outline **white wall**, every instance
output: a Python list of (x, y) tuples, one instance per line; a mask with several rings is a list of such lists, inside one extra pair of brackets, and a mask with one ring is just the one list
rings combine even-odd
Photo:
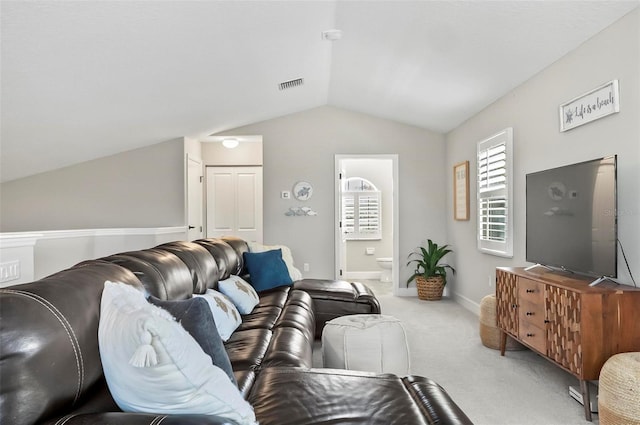
[[(200, 156), (200, 143), (196, 140), (185, 140), (181, 138), (5, 183), (0, 186), (2, 197), (0, 232), (0, 262), (18, 262), (21, 276), (2, 285), (11, 285), (38, 279), (71, 266), (81, 261), (125, 251), (147, 248), (172, 240), (184, 240), (186, 236), (185, 223), (186, 152), (194, 156)], [(26, 248), (18, 243), (26, 237), (33, 239)]]
[(184, 140), (180, 138), (127, 152), (0, 184), (2, 198), (0, 220), (0, 232), (109, 228), (176, 226), (185, 224), (185, 153)]
[[(332, 107), (325, 106), (231, 130), (227, 134), (259, 134), (263, 136), (264, 154), (264, 238), (266, 244), (281, 243), (291, 247), (297, 265), (310, 263), (310, 271), (304, 274), (309, 277), (329, 278), (334, 276), (334, 186), (334, 154), (399, 154), (400, 257), (401, 261), (400, 282), (402, 288), (410, 274), (404, 265), (407, 254), (427, 238), (446, 242), (446, 177), (449, 173), (444, 164), (445, 152), (444, 139), (442, 135), (412, 126)], [(305, 203), (280, 199), (280, 191), (290, 189), (299, 180), (309, 181), (314, 187), (313, 197)], [(319, 213), (314, 217), (288, 217), (284, 215), (289, 207), (307, 205)]]
[(184, 148), (185, 154), (192, 158), (197, 159), (203, 159), (203, 151), (201, 142), (197, 138), (193, 138), (185, 137), (184, 140)]
[(263, 159), (263, 143), (259, 140), (250, 142), (241, 142), (235, 149), (230, 149), (223, 147), (221, 143), (217, 142), (202, 142), (202, 157), (205, 166), (257, 166), (262, 165)]
[(61, 231), (43, 232), (34, 247), (34, 279), (39, 279), (72, 266), (86, 260), (95, 259), (122, 252), (151, 248), (162, 243), (179, 240), (185, 240), (185, 230), (183, 226), (172, 228), (116, 229), (107, 229), (72, 231)]
[[(455, 294), (462, 303), (473, 311), (483, 297), (496, 289), (488, 284), (494, 280), (496, 266), (518, 266), (529, 265), (525, 261), (525, 173), (614, 154), (618, 154), (618, 211), (619, 237), (626, 251), (630, 266), (638, 280), (640, 273), (640, 9), (631, 13), (540, 73), (446, 135), (447, 177), (455, 163), (465, 160), (470, 160), (470, 175), (471, 219), (467, 222), (454, 221), (452, 217), (452, 179), (448, 176), (447, 203), (448, 237), (456, 252)], [(514, 127), (514, 258), (507, 259), (479, 253), (476, 248), (476, 211), (475, 164), (476, 142), (507, 127)], [(618, 79), (620, 84), (620, 112), (563, 133), (559, 131), (558, 106), (612, 79)], [(631, 284), (631, 279), (619, 254), (618, 273), (622, 282)]]
[(178, 240), (184, 240), (186, 231), (183, 225), (176, 227), (127, 229), (88, 229), (65, 231), (24, 232), (0, 234), (0, 263), (12, 263), (16, 265), (18, 271), (17, 275), (0, 283), (0, 287), (9, 286), (33, 281), (70, 267), (82, 261), (99, 258), (121, 252), (150, 248), (162, 243)]

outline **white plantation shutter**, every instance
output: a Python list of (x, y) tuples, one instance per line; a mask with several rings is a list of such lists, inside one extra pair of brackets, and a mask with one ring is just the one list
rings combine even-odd
[[(354, 201), (355, 203), (355, 199), (353, 195), (343, 194), (342, 201), (342, 222), (343, 232), (348, 235), (354, 234), (356, 221), (355, 217), (356, 211)], [(346, 237), (349, 238), (349, 236)]]
[(346, 188), (357, 188), (357, 190), (344, 191), (342, 197), (342, 223), (343, 231), (347, 240), (377, 239), (381, 239), (381, 193), (369, 182), (363, 179), (357, 178), (349, 178), (346, 184)]
[(512, 184), (512, 128), (507, 129), (478, 143), (477, 148), (477, 174), (478, 237), (478, 249), (484, 252), (501, 256), (513, 257), (513, 249)]
[(376, 192), (372, 193), (361, 193), (357, 195), (358, 203), (358, 231), (361, 236), (367, 235), (371, 238), (380, 238), (380, 192)]
[(478, 168), (479, 174), (478, 179), (480, 192), (485, 192), (506, 187), (506, 143), (500, 143), (478, 153)]
[(507, 219), (506, 198), (501, 196), (491, 198), (481, 198), (479, 201), (479, 215), (482, 221), (480, 223), (480, 239), (492, 241), (505, 242), (507, 238)]
[(380, 192), (345, 192), (343, 195), (343, 231), (345, 232), (347, 240), (373, 239), (381, 239), (381, 207), (380, 203), (381, 199)]

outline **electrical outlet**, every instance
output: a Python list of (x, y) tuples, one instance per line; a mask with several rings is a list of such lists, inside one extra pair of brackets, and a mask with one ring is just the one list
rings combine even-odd
[(0, 283), (3, 283), (19, 279), (20, 277), (20, 262), (17, 260), (9, 262), (1, 263), (0, 266)]
[(304, 263), (303, 265), (303, 269), (306, 273), (307, 272), (310, 270), (310, 266), (309, 263)]

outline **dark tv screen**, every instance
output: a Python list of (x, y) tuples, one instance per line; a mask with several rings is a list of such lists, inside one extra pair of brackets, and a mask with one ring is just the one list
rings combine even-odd
[(617, 277), (616, 156), (602, 158), (533, 173), (526, 174), (526, 261), (587, 275), (602, 277)]

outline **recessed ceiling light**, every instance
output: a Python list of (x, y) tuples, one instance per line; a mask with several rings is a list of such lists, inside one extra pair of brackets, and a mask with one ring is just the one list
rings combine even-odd
[(226, 148), (231, 149), (236, 148), (239, 144), (239, 143), (238, 139), (234, 138), (225, 138), (224, 140), (223, 138), (222, 145)]

